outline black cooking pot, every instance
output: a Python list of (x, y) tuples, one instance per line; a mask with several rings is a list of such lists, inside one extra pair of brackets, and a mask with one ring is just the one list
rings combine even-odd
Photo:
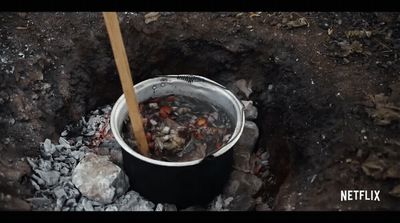
[(177, 205), (178, 209), (193, 205), (204, 205), (211, 201), (214, 197), (221, 193), (225, 184), (228, 180), (232, 170), (233, 154), (232, 146), (236, 143), (242, 133), (244, 125), (244, 107), (240, 101), (233, 94), (220, 84), (200, 76), (190, 75), (169, 75), (147, 80), (135, 85), (135, 90), (139, 101), (143, 101), (153, 97), (158, 97), (172, 94), (192, 97), (209, 102), (222, 108), (232, 119), (236, 125), (230, 139), (216, 152), (203, 159), (184, 162), (170, 162), (151, 159), (140, 154), (126, 144), (121, 135), (122, 125), (128, 114), (124, 94), (119, 98), (113, 108), (110, 119), (112, 131), (116, 139), (123, 149), (123, 154), (124, 168), (130, 180), (132, 189), (136, 191), (146, 198), (155, 203), (169, 203)]
[(206, 158), (198, 164), (190, 166), (178, 167), (161, 167), (141, 160), (136, 158), (123, 150), (123, 158), (125, 171), (129, 178), (133, 190), (139, 192), (141, 195), (155, 203), (169, 203), (174, 204), (179, 208), (185, 208), (192, 205), (205, 205), (211, 201), (214, 197), (221, 193), (225, 184), (228, 180), (232, 170), (233, 154), (233, 150), (231, 150), (218, 157), (210, 156)]

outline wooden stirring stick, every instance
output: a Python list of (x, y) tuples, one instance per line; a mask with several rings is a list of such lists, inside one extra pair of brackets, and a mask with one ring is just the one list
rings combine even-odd
[(128, 109), (130, 119), (136, 141), (141, 154), (147, 156), (149, 152), (148, 145), (144, 131), (143, 127), (143, 123), (138, 105), (137, 98), (133, 87), (133, 83), (132, 79), (129, 65), (120, 29), (118, 17), (116, 12), (103, 12), (103, 16), (105, 20), (105, 23), (110, 40), (115, 60), (119, 74)]

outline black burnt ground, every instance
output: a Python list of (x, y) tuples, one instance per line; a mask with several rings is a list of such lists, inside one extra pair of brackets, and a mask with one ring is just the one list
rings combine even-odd
[[(297, 210), (397, 210), (399, 206), (399, 171), (396, 162), (399, 156), (398, 121), (399, 91), (399, 66), (398, 59), (400, 32), (398, 13), (286, 13), (162, 13), (146, 23), (145, 13), (120, 13), (122, 28), (135, 82), (160, 74), (201, 74), (230, 87), (238, 79), (253, 80), (251, 99), (259, 107), (258, 124), (260, 128), (259, 151), (268, 150), (271, 176), (265, 179), (264, 197), (274, 209)], [(31, 171), (20, 158), (26, 156), (39, 156), (39, 143), (46, 138), (58, 140), (59, 133), (68, 123), (76, 121), (85, 113), (102, 105), (113, 103), (122, 94), (102, 18), (100, 13), (1, 13), (0, 90), (0, 136), (1, 208), (28, 209), (22, 198), (30, 197), (31, 190), (26, 177)], [(340, 202), (340, 189), (381, 189), (381, 202)]]

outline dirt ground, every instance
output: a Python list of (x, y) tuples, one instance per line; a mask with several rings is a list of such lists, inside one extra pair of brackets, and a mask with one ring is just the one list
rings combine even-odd
[[(260, 127), (259, 151), (270, 151), (271, 174), (265, 180), (264, 197), (275, 210), (400, 210), (400, 77), (400, 13), (296, 13), (286, 12), (238, 13), (162, 13), (145, 23), (145, 13), (130, 13), (118, 13), (135, 83), (159, 74), (201, 74), (229, 87), (238, 79), (252, 80), (253, 92), (250, 96), (259, 110), (257, 123)], [(29, 206), (23, 199), (30, 196), (32, 190), (27, 179), (31, 169), (21, 157), (38, 155), (40, 142), (47, 138), (56, 140), (63, 126), (77, 120), (88, 111), (105, 104), (112, 104), (122, 93), (101, 13), (0, 13), (0, 192), (0, 208), (29, 210)], [(380, 202), (366, 201), (340, 202), (340, 190), (347, 189), (380, 190)]]

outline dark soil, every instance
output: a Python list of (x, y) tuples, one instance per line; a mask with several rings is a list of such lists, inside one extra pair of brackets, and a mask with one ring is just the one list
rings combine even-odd
[[(390, 105), (399, 106), (400, 68), (399, 58), (400, 38), (400, 13), (284, 13), (162, 13), (159, 19), (148, 24), (144, 22), (144, 13), (120, 13), (121, 26), (135, 83), (159, 74), (201, 74), (231, 88), (234, 81), (240, 79), (253, 80), (253, 93), (250, 98), (260, 110), (257, 122), (261, 131), (257, 149), (270, 151), (271, 176), (265, 179), (266, 187), (264, 197), (272, 206), (274, 210), (400, 210), (400, 198), (388, 194), (393, 187), (400, 184), (400, 172), (395, 171), (389, 176), (379, 173), (396, 165), (400, 155), (399, 122), (395, 112), (397, 107), (390, 113), (379, 113), (378, 106), (371, 98), (383, 92)], [(0, 199), (0, 209), (30, 209), (22, 199), (30, 196), (31, 190), (26, 177), (30, 171), (24, 162), (19, 161), (21, 157), (38, 155), (40, 142), (47, 138), (55, 140), (64, 126), (81, 118), (85, 113), (99, 106), (114, 103), (122, 93), (106, 30), (100, 13), (0, 13), (1, 60), (0, 70), (0, 189), (4, 195), (8, 194), (12, 196), (7, 201)], [(381, 202), (362, 201), (340, 202), (340, 189), (369, 189), (380, 190)], [(364, 30), (373, 32), (370, 36), (346, 36), (346, 31)], [(378, 174), (369, 172), (368, 165), (372, 162), (379, 163)], [(292, 27), (303, 17), (307, 20), (308, 26)], [(378, 122), (375, 113), (385, 124)]]

